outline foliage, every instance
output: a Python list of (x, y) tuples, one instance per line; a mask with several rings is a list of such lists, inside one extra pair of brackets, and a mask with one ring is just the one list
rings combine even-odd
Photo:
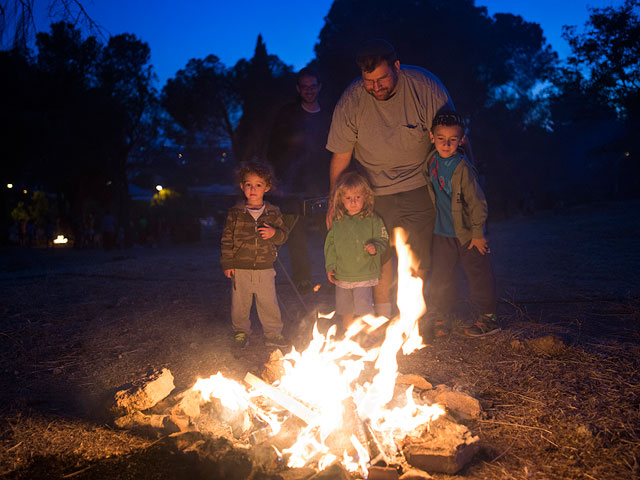
[(287, 99), (293, 96), (294, 90), (293, 76), (290, 67), (286, 66), (276, 55), (269, 55), (260, 34), (257, 40), (253, 57), (249, 60), (242, 59), (233, 67), (234, 85), (238, 96), (241, 100), (242, 114), (236, 130), (239, 148), (235, 150), (236, 158), (241, 161), (245, 161), (255, 157), (265, 159), (268, 141), (273, 120), (278, 110)]
[(115, 208), (122, 224), (126, 225), (128, 194), (127, 170), (132, 150), (147, 143), (154, 134), (155, 92), (152, 86), (153, 73), (150, 64), (150, 51), (147, 44), (128, 34), (111, 37), (105, 46), (92, 36), (84, 38), (79, 29), (69, 23), (61, 22), (51, 25), (50, 31), (37, 34), (37, 56), (31, 56), (17, 50), (1, 53), (0, 60), (3, 67), (14, 67), (16, 74), (2, 79), (1, 99), (6, 107), (0, 116), (0, 121), (10, 137), (17, 140), (8, 145), (15, 181), (38, 186), (58, 196), (69, 209), (66, 214), (79, 229), (84, 205), (90, 201), (98, 201), (106, 207), (110, 205)]
[(276, 56), (268, 54), (261, 35), (257, 40), (254, 56), (248, 60), (242, 59), (232, 68), (225, 67), (215, 55), (210, 55), (203, 59), (191, 59), (184, 69), (179, 70), (173, 79), (169, 79), (162, 92), (162, 104), (179, 128), (172, 130), (170, 124), (167, 131), (175, 141), (192, 152), (191, 156), (197, 156), (200, 149), (213, 153), (216, 147), (230, 145), (236, 161), (264, 155), (271, 122), (276, 110), (294, 90), (289, 67), (283, 64)]
[(565, 26), (563, 36), (569, 42), (573, 55), (569, 60), (569, 65), (588, 70), (588, 78), (582, 78), (583, 88), (598, 99), (599, 103), (612, 107), (623, 116), (640, 113), (638, 107), (640, 92), (640, 0), (625, 0), (624, 4), (619, 7), (590, 8), (590, 17), (586, 23), (584, 33), (578, 33), (575, 26)]
[(209, 55), (203, 59), (190, 59), (184, 69), (179, 70), (174, 77), (168, 80), (162, 91), (162, 105), (180, 129), (172, 132), (174, 139), (183, 145), (194, 145), (209, 147), (223, 143), (230, 143), (235, 150), (236, 146), (234, 131), (240, 111), (240, 100), (233, 87), (233, 76), (231, 71), (220, 62), (219, 58), (214, 55)]
[(508, 14), (498, 14), (490, 18), (485, 7), (476, 7), (473, 0), (401, 0), (394, 2), (379, 0), (335, 0), (320, 34), (320, 42), (315, 46), (318, 67), (324, 79), (323, 84), (331, 100), (335, 101), (348, 83), (359, 75), (354, 60), (357, 49), (364, 40), (374, 37), (386, 38), (394, 45), (399, 54), (401, 62), (426, 67), (442, 80), (449, 90), (459, 110), (474, 115), (489, 103), (496, 101), (514, 101), (527, 94), (539, 82), (544, 80), (551, 70), (556, 57), (546, 43), (539, 25), (524, 21), (521, 17)]
[(7, 0), (0, 3), (0, 45), (5, 46), (10, 45), (10, 48), (25, 52), (29, 42), (35, 34), (35, 28), (34, 13), (37, 8), (43, 9), (42, 5), (46, 2), (46, 8), (49, 19), (53, 22), (65, 21), (72, 22), (78, 27), (82, 26), (93, 32), (99, 33), (101, 29), (87, 13), (80, 0), (49, 0), (45, 2), (34, 0)]

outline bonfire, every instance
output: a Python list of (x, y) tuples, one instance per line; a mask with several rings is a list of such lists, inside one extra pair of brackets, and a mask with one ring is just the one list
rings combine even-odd
[[(419, 437), (432, 421), (444, 414), (442, 407), (414, 400), (413, 385), (401, 392), (397, 392), (396, 381), (398, 375), (397, 354), (401, 351), (405, 356), (425, 346), (419, 332), (419, 319), (426, 313), (422, 280), (412, 275), (414, 262), (402, 230), (396, 228), (395, 238), (398, 260), (398, 316), (392, 319), (367, 315), (356, 320), (341, 338), (336, 338), (336, 325), (331, 326), (324, 335), (315, 324), (311, 343), (300, 353), (294, 348), (279, 360), (283, 374), (271, 385), (248, 373), (245, 378), (248, 388), (219, 374), (197, 381), (192, 390), (200, 393), (202, 402), (219, 401), (227, 411), (227, 417), (241, 418), (247, 429), (263, 424), (271, 436), (277, 436), (290, 416), (294, 415), (301, 421), (299, 433), (292, 444), (281, 451), (274, 447), (288, 467), (295, 468), (312, 465), (319, 471), (336, 462), (340, 462), (346, 470), (367, 477), (369, 467), (381, 460), (388, 465), (404, 464), (401, 447), (407, 436)], [(365, 345), (377, 336), (384, 339), (368, 349)]]

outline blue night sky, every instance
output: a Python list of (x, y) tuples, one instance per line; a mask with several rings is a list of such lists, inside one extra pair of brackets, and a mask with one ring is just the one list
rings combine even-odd
[[(304, 67), (314, 56), (313, 48), (333, 0), (310, 0), (304, 1), (282, 0), (238, 0), (232, 1), (206, 0), (86, 0), (82, 3), (94, 20), (105, 29), (106, 34), (133, 33), (150, 45), (153, 65), (161, 86), (192, 58), (203, 58), (209, 54), (216, 54), (226, 66), (232, 66), (241, 58), (251, 58), (258, 33), (262, 34), (269, 53), (277, 55), (281, 60), (297, 69)], [(588, 17), (587, 6), (600, 7), (621, 5), (623, 0), (476, 0), (476, 4), (486, 6), (490, 15), (499, 12), (519, 14), (527, 21), (539, 22), (548, 41), (563, 59), (570, 50), (561, 35), (563, 25), (576, 25), (581, 28)], [(47, 20), (43, 19), (37, 23), (40, 30), (48, 30)]]

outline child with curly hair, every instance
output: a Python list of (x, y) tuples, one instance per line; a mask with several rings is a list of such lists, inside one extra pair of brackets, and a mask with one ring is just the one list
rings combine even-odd
[(257, 312), (262, 325), (267, 345), (281, 347), (289, 346), (281, 334), (283, 326), (275, 288), (275, 271), (273, 266), (277, 256), (277, 245), (285, 244), (288, 234), (288, 230), (283, 221), (279, 208), (264, 200), (264, 194), (270, 190), (274, 181), (273, 175), (267, 165), (257, 162), (249, 162), (241, 165), (236, 172), (239, 185), (246, 199), (233, 206), (228, 212), (221, 239), (221, 264), (226, 277), (232, 279), (232, 324), (235, 334), (235, 343), (238, 348), (243, 348), (247, 345), (251, 331), (250, 312), (255, 295)]

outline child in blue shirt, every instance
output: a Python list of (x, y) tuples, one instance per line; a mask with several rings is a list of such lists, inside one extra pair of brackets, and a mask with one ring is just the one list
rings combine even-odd
[(484, 232), (488, 211), (485, 196), (478, 182), (474, 168), (459, 149), (465, 139), (463, 119), (454, 111), (444, 111), (437, 114), (433, 121), (430, 136), (436, 150), (427, 161), (428, 189), (437, 211), (433, 240), (431, 284), (429, 306), (435, 320), (435, 337), (447, 335), (450, 329), (450, 315), (457, 288), (457, 267), (461, 265), (467, 278), (471, 299), (478, 312), (477, 321), (464, 332), (469, 336), (485, 336), (499, 331), (496, 314), (497, 300), (495, 285), (490, 262), (490, 250)]

